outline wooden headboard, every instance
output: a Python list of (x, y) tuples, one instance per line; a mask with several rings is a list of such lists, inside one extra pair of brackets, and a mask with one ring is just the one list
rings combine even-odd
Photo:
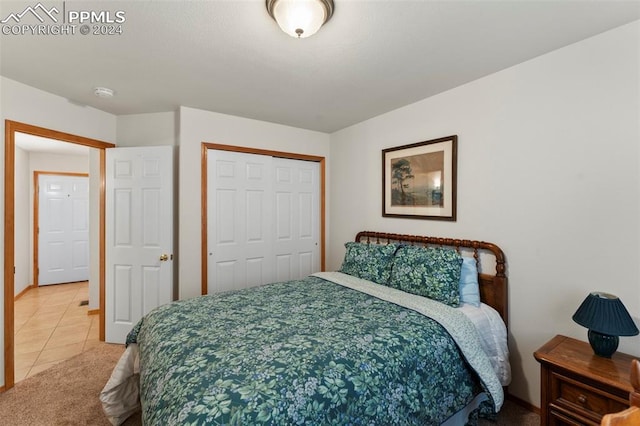
[[(478, 278), (480, 290), (481, 301), (494, 308), (501, 316), (504, 322), (508, 327), (508, 307), (507, 278), (505, 274), (506, 265), (503, 251), (496, 244), (480, 241), (433, 237), (397, 234), (368, 231), (361, 231), (356, 236), (355, 241), (378, 244), (403, 243), (413, 245), (447, 247), (455, 248), (458, 252), (469, 251), (477, 261), (479, 273)], [(495, 260), (495, 270), (491, 273), (482, 269), (481, 260), (483, 254), (490, 254)]]

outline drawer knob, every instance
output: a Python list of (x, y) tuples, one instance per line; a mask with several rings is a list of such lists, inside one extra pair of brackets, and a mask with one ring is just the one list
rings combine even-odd
[(585, 404), (587, 401), (587, 397), (585, 395), (581, 394), (578, 397), (578, 402), (582, 404)]

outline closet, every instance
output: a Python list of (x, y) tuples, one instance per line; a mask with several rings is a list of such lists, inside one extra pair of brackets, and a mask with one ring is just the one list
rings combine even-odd
[(256, 154), (210, 149), (207, 153), (207, 273), (208, 293), (245, 288), (280, 281), (302, 278), (321, 269), (320, 250), (320, 163), (312, 161), (298, 160)]

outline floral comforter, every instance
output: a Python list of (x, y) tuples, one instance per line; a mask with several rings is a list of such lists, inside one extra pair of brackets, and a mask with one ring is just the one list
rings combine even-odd
[[(250, 425), (263, 424), (286, 425), (381, 425), (400, 424), (439, 425), (468, 403), (482, 390), (489, 391), (495, 410), (502, 404), (502, 389), (486, 358), (477, 347), (473, 337), (465, 336), (454, 323), (465, 320), (453, 313), (447, 331), (438, 322), (418, 312), (431, 306), (438, 311), (456, 311), (441, 304), (416, 296), (411, 296), (414, 305), (422, 299), (427, 306), (405, 308), (392, 299), (402, 292), (338, 273), (325, 273), (322, 278), (314, 276), (304, 279), (175, 302), (156, 309), (143, 318), (128, 336), (127, 343), (138, 343), (140, 351), (140, 395), (144, 425)], [(464, 356), (450, 333), (464, 341)], [(436, 312), (437, 321), (446, 322), (446, 313)], [(379, 293), (373, 296), (364, 292), (368, 287)]]

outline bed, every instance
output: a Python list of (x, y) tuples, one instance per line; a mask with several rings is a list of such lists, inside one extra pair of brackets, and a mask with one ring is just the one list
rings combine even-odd
[(147, 425), (360, 424), (387, 424), (454, 425), (475, 424), (479, 415), (492, 416), (500, 409), (510, 377), (507, 344), (507, 282), (504, 253), (497, 245), (486, 242), (382, 233), (365, 231), (358, 233), (354, 241), (346, 243), (346, 255), (339, 271), (317, 273), (307, 278), (173, 302), (151, 311), (136, 325), (127, 338), (127, 348), (100, 396), (106, 415), (113, 424), (120, 424), (141, 406), (142, 422)]

